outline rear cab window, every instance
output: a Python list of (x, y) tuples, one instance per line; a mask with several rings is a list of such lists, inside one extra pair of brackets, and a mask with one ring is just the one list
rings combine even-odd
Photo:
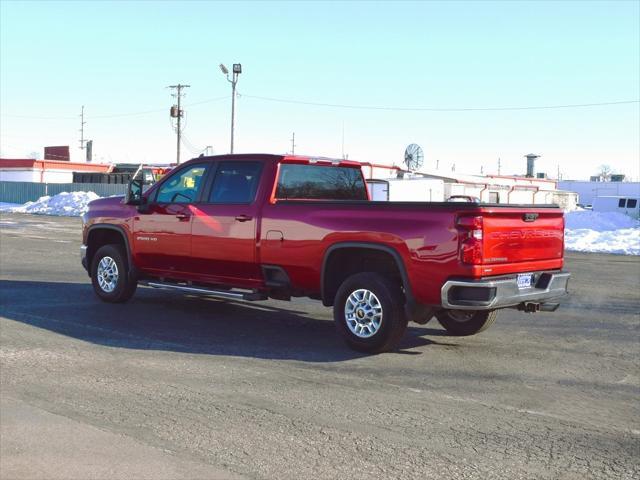
[(297, 199), (308, 200), (368, 200), (367, 189), (360, 169), (340, 166), (309, 165), (305, 164), (281, 163), (275, 197), (279, 200)]

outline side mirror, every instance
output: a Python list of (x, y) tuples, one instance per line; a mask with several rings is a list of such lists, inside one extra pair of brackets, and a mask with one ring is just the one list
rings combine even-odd
[(125, 199), (125, 203), (128, 205), (141, 205), (142, 203), (143, 183), (142, 179), (132, 179), (128, 185), (127, 193)]
[(148, 213), (150, 210), (150, 206), (148, 202), (147, 203), (147, 198), (143, 197), (142, 197), (139, 204), (138, 204), (136, 208), (139, 213)]

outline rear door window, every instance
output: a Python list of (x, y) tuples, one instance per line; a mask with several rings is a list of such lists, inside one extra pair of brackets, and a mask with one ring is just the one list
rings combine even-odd
[(280, 170), (276, 192), (276, 198), (281, 200), (292, 199), (333, 200), (368, 200), (367, 192), (361, 171), (357, 168), (351, 168), (330, 166), (295, 164), (288, 164), (284, 163), (280, 165)]
[(620, 208), (625, 208), (625, 203), (626, 199), (619, 199), (618, 206)]
[(233, 203), (248, 204), (254, 201), (257, 189), (259, 183), (262, 166), (261, 162), (231, 161), (227, 162), (220, 162), (215, 177), (209, 197), (209, 203)]
[(636, 208), (637, 204), (637, 199), (627, 199), (626, 208)]

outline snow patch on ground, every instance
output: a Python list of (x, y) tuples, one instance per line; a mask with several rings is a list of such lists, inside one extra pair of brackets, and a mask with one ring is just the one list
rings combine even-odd
[(640, 221), (622, 213), (616, 212), (596, 212), (588, 210), (579, 210), (572, 212), (566, 212), (565, 217), (565, 249), (572, 251), (608, 253), (635, 255), (640, 255)]
[(10, 211), (10, 209), (21, 206), (20, 204), (10, 203), (4, 202), (0, 202), (0, 212), (6, 211)]
[(101, 198), (93, 192), (63, 192), (53, 196), (46, 196), (40, 197), (36, 202), (28, 202), (23, 205), (17, 206), (11, 206), (11, 204), (4, 204), (0, 205), (0, 211), (15, 213), (21, 213), (40, 214), (62, 216), (80, 216), (87, 211), (89, 202)]

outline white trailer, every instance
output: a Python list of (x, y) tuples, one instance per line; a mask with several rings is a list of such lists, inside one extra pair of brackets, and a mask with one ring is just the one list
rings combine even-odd
[(445, 200), (444, 191), (444, 181), (436, 179), (420, 178), (402, 179), (368, 180), (367, 184), (370, 194), (372, 200), (381, 201), (427, 202), (441, 202)]
[(596, 197), (624, 197), (635, 198), (640, 196), (640, 182), (598, 182), (576, 181), (567, 180), (569, 181), (560, 181), (558, 187), (560, 190), (576, 192), (579, 194), (579, 203), (583, 205), (592, 205)]
[(593, 211), (600, 212), (617, 212), (626, 214), (636, 219), (640, 218), (640, 197), (638, 196), (633, 197), (629, 196), (624, 197), (622, 196), (597, 196), (593, 201)]

